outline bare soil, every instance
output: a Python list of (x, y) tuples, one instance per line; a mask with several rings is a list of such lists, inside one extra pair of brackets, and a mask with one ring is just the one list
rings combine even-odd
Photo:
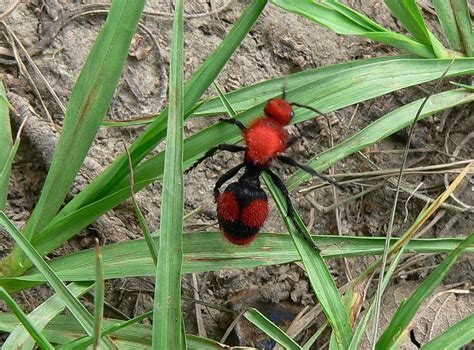
[[(340, 36), (305, 19), (282, 11), (269, 4), (263, 14), (219, 77), (218, 82), (227, 91), (276, 77), (316, 67), (370, 57), (399, 54), (395, 50), (363, 38)], [(94, 5), (99, 1), (32, 0), (21, 3), (5, 22), (32, 55), (34, 62), (65, 106), (89, 51), (105, 19), (105, 15), (99, 12), (77, 17), (84, 5)], [(108, 117), (120, 120), (155, 114), (165, 106), (172, 8), (169, 1), (148, 1), (147, 10), (169, 14), (144, 16), (142, 29), (136, 35), (128, 62)], [(192, 299), (196, 289), (201, 300), (239, 310), (244, 304), (259, 305), (279, 304), (293, 314), (316, 303), (303, 269), (297, 264), (197, 274), (194, 287), (191, 274), (183, 277), (183, 294)], [(391, 185), (387, 185), (339, 207), (337, 220), (335, 210), (325, 214), (314, 203), (324, 207), (331, 205), (335, 200), (331, 189), (322, 189), (304, 194), (295, 191), (292, 195), (295, 205), (315, 233), (384, 237), (394, 194)], [(188, 79), (229, 31), (249, 1), (212, 1), (188, 0), (187, 5), (185, 74)], [(13, 167), (7, 214), (20, 227), (26, 222), (39, 196), (52, 153), (46, 144), (57, 135), (50, 123), (46, 123), (45, 138), (34, 136), (34, 128), (27, 132)], [(472, 130), (474, 117), (466, 108), (435, 116), (418, 124), (409, 163), (410, 167), (448, 163), (453, 152), (465, 159), (473, 156), (472, 142), (457, 148)], [(453, 269), (440, 292), (433, 296), (417, 318), (415, 329), (416, 340), (423, 343), (474, 310), (473, 296), (469, 292), (473, 277), (473, 257), (463, 256)], [(188, 231), (217, 230), (212, 188), (218, 177), (239, 160), (232, 155), (219, 154), (186, 176), (186, 213), (201, 206), (205, 209), (185, 223)], [(26, 63), (32, 78), (30, 82), (19, 70), (6, 37), (2, 36), (0, 63), (3, 81), (9, 91), (26, 99), (37, 114), (46, 121), (48, 112), (59, 130), (62, 124), (63, 112), (45, 85)], [(334, 142), (338, 143), (386, 113), (415, 99), (425, 97), (428, 90), (417, 88), (390, 94), (361, 105), (347, 108), (331, 115)], [(92, 247), (95, 236), (104, 244), (142, 237), (129, 201), (109, 212), (104, 229), (87, 229), (51, 254), (49, 258)], [(107, 281), (108, 317), (132, 317), (152, 307), (153, 278)], [(144, 128), (110, 128), (102, 127), (89, 154), (89, 160), (71, 194), (75, 193), (123, 152), (123, 144), (130, 144)], [(427, 255), (416, 260), (409, 254), (402, 262), (396, 278), (387, 292), (383, 308), (383, 323), (389, 320), (398, 306), (442, 259), (440, 255)], [(334, 173), (362, 172), (372, 170), (367, 159), (383, 169), (398, 168), (406, 136), (402, 133), (364, 151), (366, 159), (355, 154), (335, 166)], [(299, 141), (288, 153), (302, 162), (330, 147), (329, 131), (322, 121), (312, 120), (290, 128)], [(443, 211), (423, 237), (453, 237), (467, 235), (473, 228), (472, 215)], [(137, 198), (152, 229), (158, 228), (162, 186), (157, 182), (139, 193)], [(349, 1), (350, 5), (392, 30), (404, 31), (379, 0)], [(343, 285), (365, 268), (373, 258), (332, 259), (329, 263), (339, 287)], [(413, 222), (425, 203), (402, 192), (396, 218), (395, 233), (399, 234)], [(201, 315), (208, 338), (220, 340), (233, 317), (206, 306)], [(49, 287), (43, 286), (20, 292), (14, 296), (27, 313), (53, 293)], [(425, 177), (410, 175), (404, 180), (414, 188), (423, 180), (427, 195), (434, 197), (444, 189), (443, 175)], [(185, 300), (184, 305), (187, 333), (198, 334), (195, 304)], [(282, 232), (285, 228), (274, 205), (263, 230)], [(241, 325), (226, 343), (240, 341), (250, 345), (256, 338)], [(185, 126), (189, 135), (216, 121), (217, 117), (190, 120)], [(10, 250), (13, 242), (3, 233), (0, 242), (0, 255), (4, 257)], [(473, 202), (471, 184), (458, 197), (470, 206)], [(355, 184), (347, 193), (337, 193), (339, 201), (361, 191)], [(424, 10), (424, 15), (438, 34), (435, 15)], [(313, 330), (323, 323), (320, 315), (313, 320)], [(300, 187), (305, 188), (319, 181), (314, 179)], [(372, 286), (367, 289), (369, 297), (375, 291)], [(300, 337), (307, 338), (312, 334), (304, 331)], [(286, 177), (290, 170), (278, 168)], [(250, 297), (242, 292), (257, 290)], [(405, 348), (415, 348), (408, 340)], [(42, 105), (34, 85), (44, 101)]]

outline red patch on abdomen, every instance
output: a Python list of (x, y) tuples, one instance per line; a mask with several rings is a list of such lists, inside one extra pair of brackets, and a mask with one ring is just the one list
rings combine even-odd
[(234, 195), (234, 193), (230, 192), (223, 192), (217, 200), (217, 214), (220, 219), (228, 221), (233, 222), (237, 221), (240, 215), (240, 210), (238, 204)]
[(268, 213), (268, 202), (265, 200), (254, 200), (248, 205), (243, 209), (241, 216), (241, 220), (244, 225), (251, 227), (262, 227), (267, 217)]
[(257, 165), (266, 166), (270, 160), (274, 158), (277, 154), (282, 153), (286, 150), (287, 134), (282, 125), (281, 125), (269, 118), (264, 117), (256, 119), (244, 133), (244, 137), (247, 145), (247, 149), (246, 156), (249, 161)]
[(233, 244), (240, 245), (248, 245), (255, 239), (257, 235), (256, 234), (249, 237), (243, 238), (239, 238), (232, 235), (225, 231), (223, 231), (224, 235), (227, 240)]

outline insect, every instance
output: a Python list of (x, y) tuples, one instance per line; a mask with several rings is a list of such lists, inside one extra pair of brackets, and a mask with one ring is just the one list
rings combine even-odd
[[(339, 186), (335, 181), (317, 172), (313, 169), (283, 154), (296, 140), (289, 137), (286, 128), (294, 116), (293, 106), (307, 108), (319, 114), (323, 114), (311, 107), (289, 102), (282, 98), (269, 99), (264, 109), (264, 115), (256, 119), (247, 127), (237, 120), (232, 118), (228, 119), (221, 118), (220, 121), (235, 125), (242, 131), (246, 146), (227, 144), (220, 144), (210, 149), (187, 170), (190, 171), (203, 161), (212, 156), (218, 151), (228, 151), (233, 153), (244, 152), (244, 161), (228, 171), (217, 180), (214, 189), (214, 195), (217, 206), (217, 214), (219, 225), (225, 236), (230, 242), (239, 245), (246, 245), (253, 241), (266, 220), (268, 213), (268, 199), (265, 191), (261, 188), (260, 177), (262, 172), (266, 172), (285, 197), (287, 208), (287, 215), (299, 232), (315, 249), (319, 250), (305, 230), (299, 225), (295, 218), (296, 213), (283, 180), (274, 172), (270, 168), (272, 161), (277, 160), (287, 165), (297, 167), (332, 184)], [(220, 188), (237, 174), (244, 167), (244, 172), (238, 181), (232, 183), (221, 193)]]

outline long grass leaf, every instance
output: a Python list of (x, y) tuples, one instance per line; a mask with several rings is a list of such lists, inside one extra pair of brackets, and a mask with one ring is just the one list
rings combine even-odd
[[(132, 323), (133, 322), (114, 319), (104, 319), (104, 323), (105, 329), (116, 329), (113, 335), (120, 350), (152, 349), (151, 344), (152, 327), (147, 325)], [(78, 344), (78, 348), (85, 348), (80, 345), (87, 346), (87, 343), (75, 343), (76, 337), (86, 336), (86, 334), (74, 318), (70, 316), (59, 315), (49, 324), (48, 324), (43, 332), (50, 341), (61, 345), (57, 349), (69, 350)], [(191, 335), (186, 336), (188, 349), (199, 350), (215, 350), (230, 349), (232, 348), (213, 340)], [(9, 313), (0, 313), (0, 331), (5, 332), (11, 332), (18, 322), (15, 316)], [(136, 322), (141, 317), (137, 317), (133, 320)], [(121, 327), (125, 323), (127, 327)]]
[[(98, 36), (78, 79), (73, 89), (64, 120), (64, 126), (39, 200), (23, 232), (28, 239), (48, 224), (55, 215), (62, 204), (88, 152), (93, 140), (106, 113), (121, 75), (128, 53), (132, 39), (145, 4), (145, 0), (113, 1), (107, 20)], [(17, 254), (18, 268), (22, 263), (22, 256), (20, 250), (16, 249)]]
[(430, 45), (436, 57), (443, 58), (451, 57), (452, 55), (442, 44), (432, 32), (430, 32), (417, 5), (415, 0), (384, 0), (387, 5), (394, 14), (409, 32), (419, 41), (425, 44)]
[(465, 51), (468, 56), (474, 56), (474, 37), (470, 12), (467, 1), (465, 0), (451, 0), (451, 5), (453, 9), (454, 14), (464, 48)]
[(400, 305), (387, 328), (376, 344), (376, 349), (387, 349), (399, 345), (401, 341), (405, 338), (409, 330), (410, 323), (424, 300), (431, 294), (442, 281), (456, 261), (460, 254), (469, 246), (474, 244), (474, 233), (472, 233), (447, 257), (443, 261), (422, 283), (411, 296)]
[(474, 92), (474, 86), (472, 85), (468, 85), (460, 83), (454, 82), (451, 81), (450, 84), (454, 85), (454, 86), (463, 88), (469, 91)]
[(446, 38), (450, 44), (451, 48), (459, 52), (463, 51), (462, 50), (462, 42), (460, 34), (457, 25), (452, 6), (450, 1), (442, 0), (433, 0), (433, 4), (442, 29)]
[(13, 142), (12, 138), (9, 114), (9, 105), (5, 88), (2, 81), (0, 79), (0, 210), (4, 210), (7, 199), (9, 180), (12, 162), (14, 155), (12, 157)]
[(424, 42), (399, 33), (393, 32), (385, 28), (354, 10), (334, 0), (326, 0), (321, 4), (308, 0), (295, 1), (289, 0), (272, 0), (273, 3), (288, 11), (299, 14), (328, 28), (339, 34), (346, 35), (359, 35), (406, 51), (421, 57), (430, 58), (436, 57), (429, 42)]
[[(445, 70), (451, 60), (418, 60), (397, 58), (393, 60), (383, 61), (365, 65), (357, 65), (353, 68), (341, 67), (342, 71), (336, 69), (322, 80), (317, 76), (307, 84), (289, 91), (288, 95), (291, 100), (306, 104), (327, 112), (390, 92), (394, 90), (435, 79)], [(129, 181), (125, 179), (114, 189), (114, 193), (103, 196), (95, 202), (71, 213), (67, 216), (61, 215), (31, 241), (43, 255), (48, 253), (78, 232), (99, 216), (120, 203), (130, 196)], [(224, 142), (237, 142), (240, 138), (238, 131), (231, 126), (216, 124), (186, 139), (184, 159), (188, 166), (211, 147)], [(164, 154), (160, 153), (139, 165), (135, 169), (136, 191), (162, 177)], [(450, 76), (474, 72), (474, 59), (457, 59), (449, 71)], [(390, 124), (384, 125), (383, 138), (403, 127), (398, 121), (403, 120), (395, 116)], [(239, 115), (241, 121), (246, 122), (261, 113), (261, 104)], [(451, 96), (451, 105), (434, 102), (441, 109), (472, 100), (469, 96)], [(324, 154), (329, 156), (326, 160), (338, 160), (350, 153), (342, 155), (337, 145), (336, 148)], [(298, 122), (314, 118), (314, 114), (298, 110), (294, 121)], [(351, 140), (362, 147), (366, 144), (366, 138), (371, 135), (362, 133)], [(299, 73), (295, 78), (299, 81), (303, 78)], [(265, 88), (259, 83), (257, 90)], [(374, 142), (379, 141), (378, 137), (373, 137)], [(269, 81), (272, 90), (275, 85)], [(281, 93), (281, 86), (275, 96)], [(293, 83), (289, 77), (289, 87)], [(377, 129), (371, 129), (380, 134)]]
[(409, 32), (418, 40), (426, 44), (430, 44), (430, 38), (423, 18), (414, 0), (384, 0), (385, 4), (389, 7), (391, 11)]
[(3, 83), (0, 79), (0, 164), (4, 164), (8, 157), (10, 150), (13, 146), (13, 142), (10, 123), (9, 110), (9, 103), (6, 95), (6, 91)]
[[(60, 313), (63, 311), (66, 306), (62, 298), (57, 294), (55, 294), (33, 310), (33, 311), (29, 313), (27, 317), (32, 326), (34, 326), (38, 332), (41, 332), (50, 321)], [(20, 348), (23, 350), (32, 350), (35, 344), (35, 340), (27, 333), (22, 325), (17, 325), (12, 331), (2, 346), (2, 350), (16, 350)], [(67, 287), (75, 297), (77, 297), (87, 292), (92, 287), (92, 283), (88, 282), (79, 282), (77, 283), (71, 283)]]
[[(220, 232), (196, 232), (192, 234), (185, 233), (183, 239), (184, 260), (183, 265), (183, 273), (201, 272), (237, 268), (253, 268), (257, 266), (282, 264), (301, 260), (289, 234), (260, 233), (254, 242), (249, 247), (242, 247), (237, 251), (223, 238)], [(104, 264), (104, 279), (145, 276), (154, 276), (156, 268), (149, 253), (144, 239), (138, 239), (128, 242), (113, 243), (102, 248)], [(331, 235), (317, 235), (312, 238), (322, 251), (321, 255), (328, 258), (348, 257), (374, 255), (382, 255), (385, 238), (367, 237), (342, 237)], [(94, 281), (95, 253), (93, 248), (51, 260), (50, 265), (63, 281)], [(416, 253), (449, 253), (460, 243), (459, 237), (450, 239), (419, 239), (410, 240), (406, 248)], [(25, 275), (16, 277), (0, 277), (0, 285), (6, 288), (9, 292), (16, 291), (43, 283), (47, 280), (35, 269), (31, 269)], [(398, 239), (392, 239), (391, 246), (397, 245)], [(159, 238), (154, 238), (156, 244), (159, 245)], [(468, 252), (474, 252), (474, 248), (469, 248)]]
[(148, 224), (145, 217), (142, 212), (135, 198), (135, 188), (134, 190), (135, 185), (133, 165), (130, 155), (127, 148), (126, 151), (128, 157), (130, 172), (130, 185), (131, 197), (134, 209), (135, 215), (138, 219), (139, 225), (143, 232), (144, 237), (147, 243), (148, 249), (153, 259), (155, 265), (157, 265), (158, 249), (154, 243)]
[[(153, 315), (153, 310), (151, 310), (133, 318), (113, 325), (103, 329), (102, 335), (104, 336), (110, 334), (115, 333), (127, 327), (132, 326), (142, 320)], [(65, 345), (66, 348), (71, 349), (85, 349), (94, 342), (94, 337), (89, 336), (85, 335), (85, 336), (78, 338), (71, 342)]]
[[(291, 74), (287, 76), (273, 78), (273, 79), (240, 88), (225, 94), (226, 98), (233, 107), (239, 113), (254, 107), (258, 105), (262, 105), (270, 99), (280, 95), (282, 86), (286, 85), (287, 93), (295, 90), (319, 80), (321, 83), (330, 77), (337, 74), (342, 75), (348, 74), (347, 71), (353, 68), (376, 64), (386, 63), (390, 62), (394, 63), (403, 60), (412, 60), (414, 57), (406, 56), (386, 56), (359, 60), (343, 63), (334, 64), (306, 70)], [(202, 102), (193, 112), (193, 116), (200, 116), (219, 115), (227, 112), (218, 96)]]
[(88, 334), (93, 334), (93, 318), (83, 305), (75, 297), (67, 288), (57, 275), (40, 256), (30, 243), (8, 218), (3, 212), (0, 212), (0, 223), (7, 231), (32, 262), (53, 288), (64, 300), (68, 308)]
[(93, 350), (100, 350), (99, 344), (102, 337), (102, 330), (103, 318), (104, 304), (105, 284), (104, 280), (103, 263), (102, 255), (99, 243), (97, 239), (95, 239), (95, 258), (96, 262), (95, 273), (95, 283), (94, 306), (94, 333)]
[[(266, 4), (267, 0), (253, 0), (220, 45), (209, 57), (186, 85), (184, 97), (185, 110), (193, 111), (198, 100), (214, 80), (250, 30), (259, 16)], [(129, 174), (127, 156), (124, 154), (116, 160), (100, 175), (82, 191), (59, 212), (55, 219), (57, 221), (77, 211), (80, 207), (86, 207), (88, 203), (99, 201), (108, 195), (103, 193), (126, 178)], [(165, 136), (166, 126), (167, 108), (143, 133), (134, 143), (131, 149), (133, 164), (135, 165), (145, 157)], [(79, 227), (84, 227), (91, 223), (90, 218), (101, 216), (101, 209), (88, 207), (89, 216), (85, 217), (81, 214), (76, 217), (74, 225), (69, 224), (66, 230), (61, 229), (63, 234), (47, 234), (49, 243), (43, 240), (39, 240), (47, 244), (48, 248), (38, 250), (45, 254), (61, 244), (73, 235), (80, 231)], [(24, 268), (30, 267), (31, 263), (24, 261), (21, 268), (14, 265), (21, 253), (18, 249), (0, 262), (0, 271), (7, 275), (18, 274), (22, 272)], [(124, 199), (130, 197), (130, 189), (120, 191), (120, 196), (114, 197)], [(76, 224), (81, 221), (81, 225)]]
[(304, 350), (311, 350), (313, 345), (326, 329), (328, 325), (328, 323), (326, 322), (311, 336), (302, 348)]
[(276, 325), (256, 309), (252, 308), (244, 313), (244, 317), (251, 322), (261, 330), (286, 349), (295, 350), (300, 350), (301, 348), (295, 341), (286, 334)]
[(20, 144), (20, 139), (21, 138), (17, 137), (14, 144), (9, 150), (8, 156), (3, 163), (0, 163), (0, 211), (5, 209), (8, 193), (10, 174), (11, 176), (12, 165), (18, 149)]
[(154, 303), (153, 330), (153, 347), (157, 349), (185, 349), (182, 326), (181, 295), (181, 275), (183, 256), (182, 241), (184, 206), (183, 159), (183, 116), (184, 112), (183, 89), (184, 29), (184, 5), (183, 0), (176, 0), (175, 5), (175, 12), (173, 26), (173, 37), (171, 50), (169, 104), (166, 153), (165, 154), (160, 226), (160, 244), (158, 252), (158, 262), (156, 272)]
[(454, 349), (459, 349), (468, 344), (472, 342), (474, 338), (474, 312), (472, 314), (466, 317), (449, 328), (444, 332), (431, 340), (420, 348), (423, 350)]
[[(16, 303), (12, 297), (6, 292), (4, 288), (0, 287), (0, 298), (4, 300), (4, 301), (12, 310), (15, 314), (18, 319), (28, 332), (35, 340), (37, 342), (41, 349), (55, 349), (52, 345), (45, 337), (40, 330), (37, 330), (35, 326), (31, 323), (21, 309)], [(2, 349), (4, 348), (2, 345)]]
[(425, 44), (429, 44), (437, 57), (442, 58), (450, 57), (451, 56), (434, 34), (430, 32), (416, 3), (416, 0), (384, 0), (387, 5), (394, 14), (404, 26), (416, 39)]

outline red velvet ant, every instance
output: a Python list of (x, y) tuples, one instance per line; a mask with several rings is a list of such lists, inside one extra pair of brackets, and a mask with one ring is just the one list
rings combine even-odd
[[(294, 115), (292, 106), (307, 108), (319, 114), (323, 114), (312, 107), (287, 102), (284, 97), (269, 100), (264, 109), (265, 115), (254, 120), (249, 127), (245, 127), (241, 122), (235, 119), (219, 119), (220, 121), (238, 126), (242, 132), (247, 147), (228, 144), (221, 144), (210, 149), (187, 170), (190, 171), (207, 158), (213, 156), (217, 151), (222, 150), (232, 152), (245, 152), (244, 161), (221, 176), (214, 187), (214, 194), (217, 205), (217, 216), (220, 227), (227, 239), (232, 243), (240, 245), (247, 245), (254, 239), (267, 218), (268, 210), (268, 198), (260, 183), (260, 176), (263, 171), (267, 173), (286, 198), (287, 214), (299, 232), (315, 249), (319, 250), (311, 238), (295, 219), (295, 210), (290, 199), (288, 191), (281, 178), (270, 169), (271, 162), (276, 159), (288, 165), (297, 167), (309, 173), (333, 184), (337, 185), (337, 183), (307, 166), (289, 157), (282, 155), (295, 140), (290, 139), (285, 128), (290, 122)], [(236, 175), (245, 166), (245, 171), (238, 181), (232, 183), (220, 194), (220, 189), (222, 185)]]

